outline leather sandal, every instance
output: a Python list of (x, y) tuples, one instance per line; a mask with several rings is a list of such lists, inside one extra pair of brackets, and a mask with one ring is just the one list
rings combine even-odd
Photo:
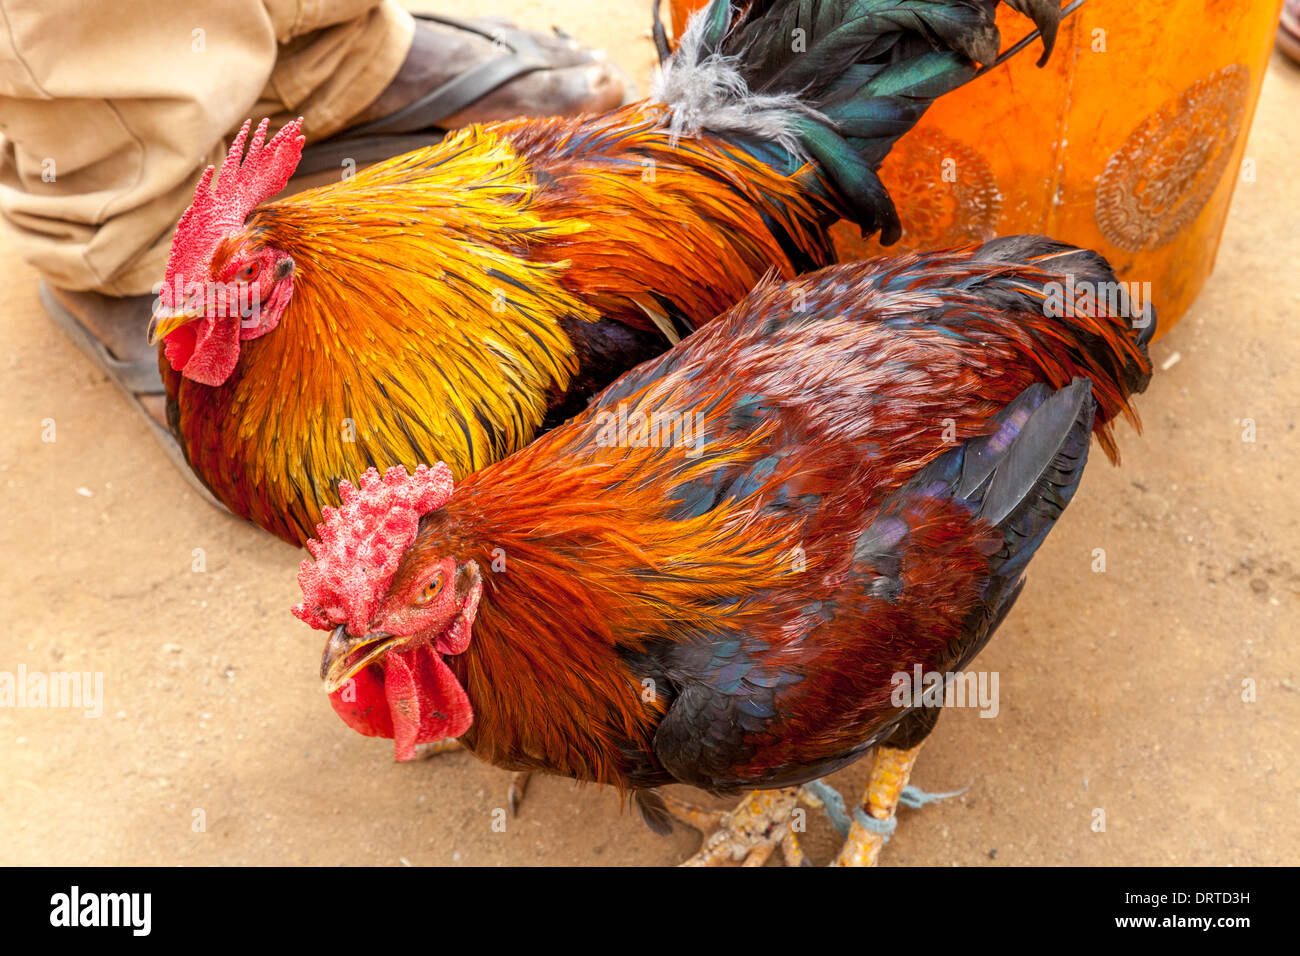
[[(359, 166), (379, 161), (438, 142), (447, 132), (440, 124), (511, 81), (538, 70), (559, 69), (583, 64), (583, 51), (574, 50), (570, 62), (544, 52), (527, 32), (515, 27), (431, 14), (412, 14), (418, 19), (470, 32), (508, 48), (508, 52), (483, 62), (451, 79), (400, 110), (368, 122), (349, 127), (337, 135), (305, 146), (294, 177), (312, 175), (328, 169), (336, 169), (346, 160), (351, 159)], [(635, 96), (633, 85), (625, 79), (625, 103)]]
[[(164, 395), (165, 391), (159, 370), (157, 353), (135, 361), (128, 361), (118, 358), (85, 325), (73, 309), (105, 307), (97, 299), (113, 299), (96, 293), (74, 292), (55, 289), (42, 280), (39, 285), (39, 298), (53, 322), (131, 399), (130, 403), (148, 425), (170, 460), (186, 478), (197, 493), (210, 504), (223, 511), (229, 511), (209, 490), (192, 470), (176, 437), (149, 412), (140, 399), (142, 395)], [(142, 330), (152, 310), (153, 295), (125, 297), (112, 303), (113, 307), (140, 312)]]

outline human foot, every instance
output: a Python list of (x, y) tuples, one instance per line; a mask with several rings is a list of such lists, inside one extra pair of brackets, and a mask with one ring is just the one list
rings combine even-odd
[(145, 332), (155, 299), (152, 295), (116, 297), (90, 292), (62, 290), (42, 282), (39, 289), (40, 299), (50, 317), (74, 342), (127, 396), (141, 413), (169, 457), (201, 496), (215, 507), (225, 510), (193, 474), (167, 423), (165, 394), (158, 367), (157, 351), (147, 344)]
[[(99, 347), (92, 356), (116, 382), (135, 397), (155, 420), (166, 427), (165, 403), (162, 383), (157, 368), (157, 350), (147, 344), (145, 331), (155, 297), (148, 294), (125, 297), (115, 297), (88, 291), (72, 291), (45, 285), (41, 297), (51, 299), (65, 314), (54, 317), (69, 335), (78, 330), (67, 327), (70, 316)], [(84, 351), (89, 342), (77, 341)]]

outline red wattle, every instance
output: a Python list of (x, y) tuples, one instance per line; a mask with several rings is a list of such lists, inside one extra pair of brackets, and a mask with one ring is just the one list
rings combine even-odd
[(472, 707), (466, 694), (439, 655), (426, 645), (420, 645), (405, 653), (389, 652), (386, 656), (385, 687), (394, 729), (395, 757), (399, 762), (414, 759), (415, 745), (458, 736), (468, 729), (473, 719)]
[(219, 318), (199, 317), (169, 334), (165, 341), (165, 353), (173, 368), (192, 381), (216, 388), (225, 383), (234, 371), (240, 357), (240, 321), (236, 318)]
[(178, 328), (166, 336), (164, 340), (164, 352), (167, 360), (174, 370), (182, 372), (192, 357), (197, 343), (197, 334), (194, 328), (187, 324)]
[[(416, 745), (459, 736), (467, 731), (473, 722), (473, 710), (469, 698), (439, 654), (426, 644), (404, 651), (388, 651), (383, 668), (373, 664), (353, 676), (350, 693), (347, 685), (330, 695), (331, 705), (349, 727), (364, 735), (393, 738), (395, 746), (395, 757), (399, 762), (414, 759)], [(355, 699), (345, 702), (345, 695)]]
[(353, 676), (350, 681), (329, 696), (331, 705), (348, 726), (362, 735), (389, 738), (394, 736), (393, 722), (385, 693), (383, 669), (377, 664), (371, 664)]

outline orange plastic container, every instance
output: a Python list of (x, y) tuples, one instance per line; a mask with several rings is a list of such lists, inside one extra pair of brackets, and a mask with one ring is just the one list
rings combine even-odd
[[(1210, 275), (1235, 184), (1254, 171), (1242, 154), (1276, 29), (1280, 0), (1168, 0), (1135, 4), (1118, 0), (1090, 0), (1063, 23), (1053, 56), (1042, 70), (1035, 65), (1042, 48), (1035, 45), (964, 88), (940, 99), (886, 159), (880, 174), (898, 206), (904, 233), (899, 243), (885, 250), (873, 241), (864, 242), (846, 222), (836, 226), (836, 246), (846, 258), (938, 248), (999, 235), (1035, 232), (1101, 251), (1124, 281), (1147, 282), (1164, 333), (1182, 316)], [(998, 20), (1004, 50), (1033, 29), (1028, 20), (1002, 5)], [(672, 25), (678, 36), (689, 13), (705, 4), (699, 0), (673, 0)]]

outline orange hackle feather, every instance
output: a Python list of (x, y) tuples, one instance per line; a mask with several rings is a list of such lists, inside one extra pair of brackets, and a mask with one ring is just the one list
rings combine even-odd
[(579, 219), (592, 228), (537, 250), (540, 257), (562, 256), (570, 264), (561, 282), (604, 315), (649, 329), (643, 306), (657, 296), (677, 306), (695, 326), (703, 325), (732, 305), (770, 270), (789, 278), (802, 269), (775, 235), (771, 221), (788, 235), (807, 263), (827, 264), (835, 257), (824, 227), (839, 216), (826, 197), (825, 185), (813, 164), (784, 175), (721, 137), (704, 134), (690, 141), (675, 141), (666, 129), (667, 107), (643, 103), (579, 123), (564, 119), (514, 121), (494, 128), (553, 181), (539, 197), (539, 209), (549, 217)]

